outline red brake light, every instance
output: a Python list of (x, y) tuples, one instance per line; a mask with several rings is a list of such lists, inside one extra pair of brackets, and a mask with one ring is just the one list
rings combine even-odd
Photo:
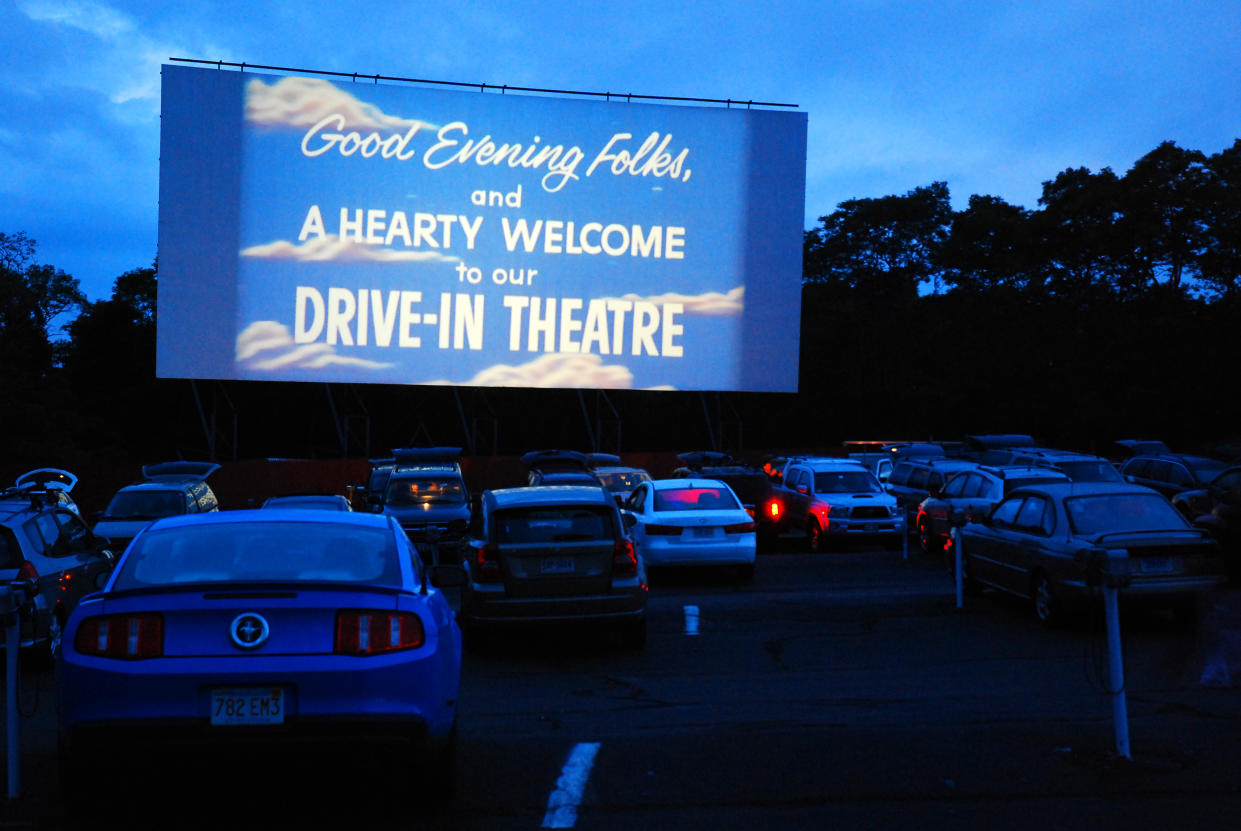
[(755, 531), (756, 525), (753, 521), (749, 522), (733, 524), (724, 526), (724, 532), (727, 534), (732, 534), (751, 533)]
[(635, 550), (632, 541), (627, 538), (617, 539), (614, 546), (613, 575), (635, 575), (637, 571), (637, 562)]
[(779, 519), (783, 511), (783, 507), (781, 501), (777, 499), (771, 499), (766, 506), (766, 512), (769, 517), (773, 519)]
[(137, 660), (163, 656), (163, 617), (155, 612), (134, 614), (110, 615), (87, 618), (79, 626), (73, 643), (76, 651), (84, 655), (130, 660)]
[(498, 545), (494, 543), (488, 543), (475, 549), (475, 563), (477, 567), (477, 578), (482, 581), (491, 580), (498, 580), (501, 576)]
[(367, 610), (342, 610), (337, 613), (334, 650), (338, 654), (364, 656), (381, 654), (421, 647), (425, 642), (425, 632), (420, 618), (416, 614), (405, 612), (387, 612)]
[(38, 571), (29, 560), (23, 562), (18, 571), (16, 578), (18, 581), (33, 580), (37, 580), (39, 576)]

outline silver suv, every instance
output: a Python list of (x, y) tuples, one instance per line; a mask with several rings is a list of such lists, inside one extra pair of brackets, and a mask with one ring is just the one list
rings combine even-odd
[(646, 641), (646, 597), (648, 588), (644, 564), (626, 531), (612, 494), (596, 484), (523, 487), (483, 491), (463, 564), (469, 579), (462, 589), (460, 621), (467, 638), (476, 640), (488, 627), (526, 622), (574, 623), (593, 621), (616, 627), (626, 647), (640, 648)]

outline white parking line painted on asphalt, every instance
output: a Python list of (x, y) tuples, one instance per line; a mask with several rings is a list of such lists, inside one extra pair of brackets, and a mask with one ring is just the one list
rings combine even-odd
[(550, 794), (547, 810), (542, 824), (542, 828), (573, 828), (577, 818), (577, 810), (592, 768), (594, 760), (600, 747), (600, 743), (579, 743), (573, 749), (557, 782), (557, 788)]
[(695, 605), (684, 605), (685, 623), (685, 634), (688, 636), (695, 636), (699, 634), (699, 608)]

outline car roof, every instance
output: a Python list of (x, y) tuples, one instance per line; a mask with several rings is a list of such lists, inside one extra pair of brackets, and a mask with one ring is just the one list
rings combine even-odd
[(1064, 481), (1068, 479), (1067, 474), (1054, 468), (1043, 466), (1015, 465), (981, 465), (976, 468), (983, 472), (989, 473), (1003, 479), (1019, 477), (1026, 478), (1042, 478), (1052, 481)]
[(185, 514), (157, 519), (147, 529), (166, 529), (187, 526), (286, 522), (338, 524), (360, 527), (389, 528), (391, 521), (386, 515), (360, 512), (350, 512), (331, 510), (319, 510), (270, 508), (266, 509), (251, 509)]
[(488, 491), (484, 494), (494, 503), (496, 508), (566, 504), (600, 504), (615, 506), (615, 501), (611, 494), (598, 485), (543, 485), (497, 489)]
[(117, 493), (138, 491), (149, 492), (183, 492), (187, 486), (203, 481), (199, 479), (162, 479), (143, 481), (125, 486), (118, 490)]
[(452, 463), (398, 464), (392, 472), (389, 478), (390, 483), (406, 477), (416, 476), (422, 474), (441, 474), (448, 473), (460, 475), (461, 471), (459, 465)]

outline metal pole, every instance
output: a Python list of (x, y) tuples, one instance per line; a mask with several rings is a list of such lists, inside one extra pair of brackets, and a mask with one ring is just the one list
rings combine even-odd
[(959, 609), (963, 608), (964, 601), (963, 566), (963, 535), (961, 531), (961, 527), (953, 528), (954, 569), (955, 577), (956, 607)]
[(1109, 675), (1109, 685), (1112, 698), (1114, 725), (1117, 754), (1122, 758), (1131, 759), (1124, 677), (1118, 606), (1118, 588), (1106, 579), (1103, 591), (1107, 632)]

